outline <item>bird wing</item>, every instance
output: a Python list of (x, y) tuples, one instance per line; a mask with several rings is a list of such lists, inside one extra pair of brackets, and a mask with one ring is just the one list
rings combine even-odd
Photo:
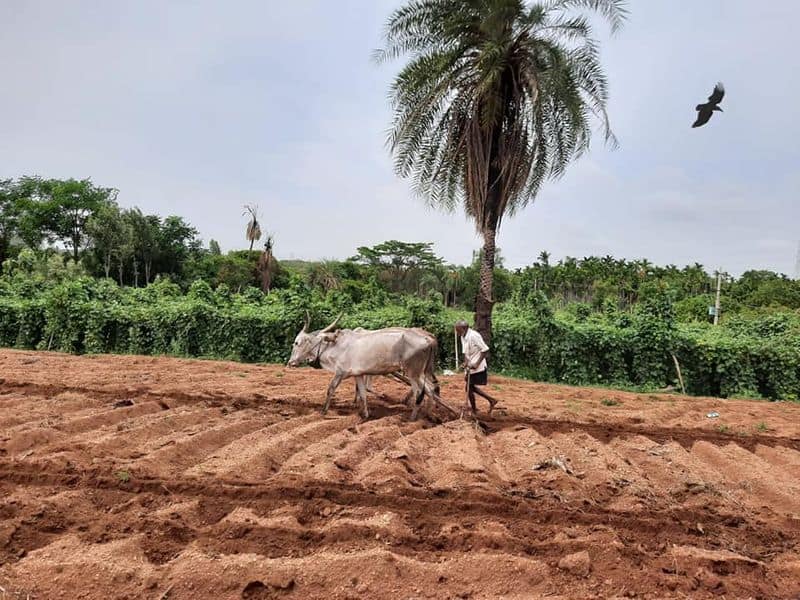
[(701, 126), (708, 122), (712, 115), (713, 111), (704, 107), (704, 108), (698, 111), (698, 115), (696, 120), (692, 126), (693, 128)]
[(717, 104), (722, 101), (725, 91), (722, 82), (717, 83), (711, 95), (708, 99), (711, 104)]

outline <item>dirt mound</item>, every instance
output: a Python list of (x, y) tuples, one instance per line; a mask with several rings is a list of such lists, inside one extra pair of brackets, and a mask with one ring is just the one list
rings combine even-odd
[[(402, 386), (385, 380), (375, 384), (386, 400), (370, 399), (374, 418), (362, 422), (353, 403), (352, 386), (344, 385), (330, 414), (319, 414), (329, 376), (320, 371), (205, 361), (139, 357), (85, 357), (4, 351), (0, 356), (0, 597), (41, 599), (63, 597), (148, 599), (205, 598), (672, 598), (797, 598), (800, 587), (800, 405), (647, 395), (491, 378), (490, 388), (503, 402), (480, 429), (465, 421), (408, 423)], [(461, 379), (443, 377), (444, 400), (458, 407), (464, 399)]]

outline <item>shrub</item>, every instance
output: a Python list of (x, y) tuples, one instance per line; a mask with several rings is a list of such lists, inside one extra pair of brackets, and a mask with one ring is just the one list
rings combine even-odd
[[(440, 366), (454, 367), (453, 322), (470, 316), (462, 311), (446, 309), (437, 301), (412, 298), (376, 306), (370, 299), (355, 304), (342, 297), (324, 297), (301, 284), (266, 295), (252, 287), (235, 294), (224, 284), (213, 290), (206, 282), (193, 283), (186, 294), (166, 279), (141, 289), (119, 288), (115, 283), (79, 277), (54, 283), (22, 281), (14, 275), (0, 279), (0, 344), (7, 347), (54, 349), (69, 352), (159, 354), (212, 357), (253, 362), (285, 362), (308, 309), (314, 330), (326, 326), (342, 311), (341, 327), (374, 329), (390, 326), (422, 327), (438, 337)], [(791, 400), (800, 399), (800, 317), (793, 313), (768, 312), (733, 318), (718, 328), (702, 322), (676, 323), (673, 307), (666, 295), (653, 290), (632, 314), (621, 313), (610, 304), (605, 312), (588, 315), (584, 306), (578, 306), (569, 314), (555, 315), (546, 297), (530, 290), (495, 309), (491, 369), (547, 381), (575, 384), (659, 387), (676, 383), (672, 354), (678, 356), (689, 393), (720, 396), (755, 396)]]

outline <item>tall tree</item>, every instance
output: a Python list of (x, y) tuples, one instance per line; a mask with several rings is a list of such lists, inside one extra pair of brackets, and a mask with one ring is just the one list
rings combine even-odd
[(391, 290), (395, 292), (418, 293), (420, 280), (423, 275), (442, 270), (444, 262), (433, 252), (433, 244), (428, 242), (406, 242), (392, 240), (370, 247), (361, 247), (357, 248), (358, 255), (351, 260), (370, 266), (377, 274), (379, 278), (387, 284)]
[(181, 217), (174, 215), (166, 217), (163, 221), (160, 232), (160, 247), (159, 272), (181, 275), (185, 264), (190, 256), (199, 254), (202, 250), (200, 241), (197, 237), (198, 231)]
[(30, 178), (23, 178), (22, 187), (27, 193), (28, 218), (34, 220), (29, 226), (40, 229), (40, 235), (52, 241), (60, 241), (70, 251), (75, 262), (79, 261), (81, 249), (85, 246), (87, 239), (86, 225), (89, 219), (101, 208), (116, 200), (117, 189), (96, 187), (89, 179), (80, 180), (70, 179), (66, 180)]
[(0, 180), (0, 269), (8, 256), (12, 242), (19, 234), (20, 203), (18, 186), (11, 180)]
[(119, 254), (120, 247), (127, 242), (129, 233), (126, 228), (126, 223), (120, 210), (116, 203), (111, 203), (100, 208), (87, 222), (86, 229), (92, 246), (97, 258), (102, 265), (106, 278), (110, 277), (112, 262), (115, 255)]
[(153, 262), (159, 255), (161, 248), (161, 225), (160, 218), (155, 215), (144, 215), (139, 208), (134, 208), (127, 211), (125, 216), (130, 228), (132, 236), (131, 242), (133, 246), (134, 280), (134, 285), (138, 286), (139, 265), (144, 266), (145, 285), (150, 284), (153, 267)]
[(451, 211), (461, 204), (483, 238), (482, 264), (475, 316), (475, 328), (490, 342), (496, 234), (504, 216), (526, 206), (536, 195), (544, 179), (560, 177), (570, 162), (587, 150), (591, 135), (590, 117), (598, 117), (607, 141), (615, 142), (606, 114), (607, 86), (589, 20), (581, 11), (599, 12), (617, 30), (626, 16), (623, 0), (554, 0), (529, 4), (523, 0), (411, 0), (390, 16), (385, 32), (385, 47), (376, 54), (379, 61), (410, 55), (410, 60), (397, 76), (391, 88), (394, 119), (389, 141), (399, 176), (413, 176), (416, 191), (431, 204)]

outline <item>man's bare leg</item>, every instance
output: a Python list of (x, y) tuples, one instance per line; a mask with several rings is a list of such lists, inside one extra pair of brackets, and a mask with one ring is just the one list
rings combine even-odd
[(476, 390), (474, 386), (470, 386), (467, 393), (473, 416), (477, 412), (476, 404), (476, 399), (474, 393)]
[[(497, 403), (497, 400), (488, 394), (477, 387), (473, 387), (472, 391), (485, 399), (489, 402), (490, 406), (488, 414), (492, 414), (493, 409)], [(473, 401), (473, 411), (474, 409), (474, 399)], [(475, 397), (471, 395), (472, 399)]]

